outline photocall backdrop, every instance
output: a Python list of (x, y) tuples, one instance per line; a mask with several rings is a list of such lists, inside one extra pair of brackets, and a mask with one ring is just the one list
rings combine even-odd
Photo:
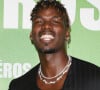
[[(39, 62), (39, 59), (36, 51), (34, 47), (31, 43), (29, 37), (29, 35), (31, 30), (31, 26), (30, 15), (31, 11), (35, 4), (36, 4), (37, 0), (0, 0), (0, 90), (8, 90), (9, 82), (14, 78), (16, 78), (25, 73), (35, 65)], [(68, 54), (70, 55), (84, 60), (95, 64), (99, 66), (100, 66), (100, 0), (58, 0), (60, 1), (64, 4), (68, 11), (71, 22), (71, 42), (68, 49)]]

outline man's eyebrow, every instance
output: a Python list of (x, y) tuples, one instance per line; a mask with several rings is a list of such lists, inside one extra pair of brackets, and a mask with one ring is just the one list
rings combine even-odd
[[(36, 15), (35, 15), (33, 19), (34, 20), (43, 18), (41, 17), (43, 16)], [(52, 19), (62, 19), (62, 17), (60, 16), (53, 16)]]
[(35, 15), (33, 19), (43, 18), (41, 16)]
[(55, 16), (53, 18), (63, 19), (62, 18), (61, 16)]

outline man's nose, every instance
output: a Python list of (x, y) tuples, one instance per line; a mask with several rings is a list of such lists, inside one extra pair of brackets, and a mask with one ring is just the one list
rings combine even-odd
[(43, 28), (46, 29), (51, 29), (52, 27), (51, 23), (49, 22), (51, 21), (46, 21), (45, 23), (44, 21)]

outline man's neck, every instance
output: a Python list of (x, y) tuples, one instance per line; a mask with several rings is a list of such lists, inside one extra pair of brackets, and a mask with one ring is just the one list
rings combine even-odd
[(39, 56), (42, 69), (42, 71), (46, 76), (50, 77), (54, 76), (60, 72), (61, 72), (61, 71), (65, 66), (66, 65), (68, 60), (68, 56), (67, 56), (66, 52), (56, 52), (58, 53), (49, 54), (45, 54), (41, 53), (43, 54), (39, 53)]

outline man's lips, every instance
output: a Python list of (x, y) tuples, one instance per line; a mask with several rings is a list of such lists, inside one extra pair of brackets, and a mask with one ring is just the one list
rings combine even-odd
[(43, 34), (45, 35), (41, 35), (40, 39), (46, 41), (50, 41), (54, 39), (54, 36), (50, 34)]
[(55, 37), (55, 36), (54, 32), (46, 31), (42, 32), (41, 32), (39, 36), (40, 40), (49, 42), (50, 41), (54, 39)]

